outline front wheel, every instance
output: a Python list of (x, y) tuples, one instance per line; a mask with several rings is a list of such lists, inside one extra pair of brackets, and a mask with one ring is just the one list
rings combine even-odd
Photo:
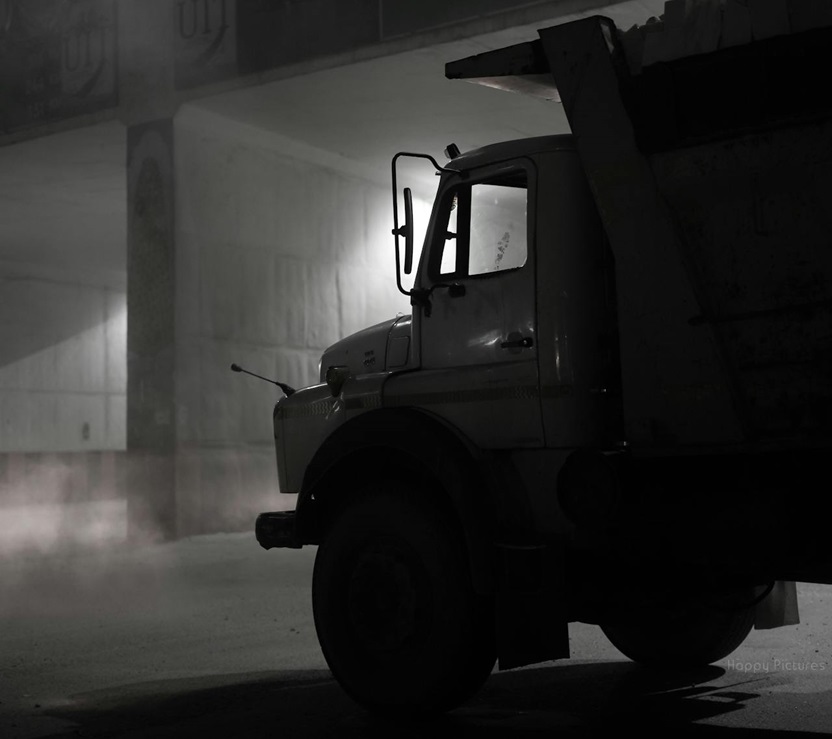
[(315, 624), (321, 648), (334, 677), (356, 702), (377, 713), (435, 713), (454, 708), (475, 693), (487, 679), (495, 661), (492, 599), (475, 594), (471, 585), (467, 558), (462, 538), (445, 515), (419, 490), (392, 481), (349, 505), (335, 521), (317, 553), (313, 578), (313, 608)]

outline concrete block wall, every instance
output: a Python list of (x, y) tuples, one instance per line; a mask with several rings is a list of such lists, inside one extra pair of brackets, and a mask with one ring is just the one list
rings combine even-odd
[(0, 274), (0, 454), (14, 452), (85, 452), (126, 449), (126, 297), (123, 289), (68, 283), (40, 274), (28, 276), (17, 274)]
[(126, 293), (118, 280), (107, 279), (101, 284), (84, 284), (72, 270), (56, 266), (9, 264), (0, 264), (0, 552), (6, 553), (20, 549), (45, 549), (74, 542), (87, 544), (124, 537), (124, 473), (126, 441)]
[(188, 105), (177, 114), (175, 130), (176, 173), (177, 505), (182, 533), (251, 526), (256, 511), (289, 506), (278, 494), (271, 421), (272, 407), (281, 394), (274, 386), (228, 371), (232, 362), (297, 387), (317, 382), (319, 357), (326, 346), (362, 328), (411, 309), (406, 298), (397, 292), (395, 282), (391, 200), (386, 171), (377, 178), (343, 157), (314, 150)]

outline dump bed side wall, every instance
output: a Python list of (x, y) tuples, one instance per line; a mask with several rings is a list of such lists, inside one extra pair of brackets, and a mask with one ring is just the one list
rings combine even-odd
[(737, 385), (746, 432), (754, 438), (798, 438), (806, 442), (832, 434), (832, 172), (832, 123), (829, 119), (652, 155), (650, 159), (658, 188), (671, 209), (684, 245), (697, 269), (710, 315), (701, 315), (722, 337), (727, 362)]
[[(703, 93), (703, 89), (682, 89), (681, 82), (697, 81), (696, 72), (686, 68), (675, 78), (673, 65), (663, 66), (666, 135), (656, 136), (656, 120), (644, 118), (645, 106), (632, 105), (639, 83), (631, 78), (616, 43), (614, 26), (606, 19), (592, 18), (539, 32), (616, 260), (625, 419), (628, 437), (638, 449), (672, 453), (683, 449), (826, 445), (832, 437), (832, 391), (829, 380), (832, 349), (832, 261), (830, 239), (832, 130), (829, 116), (814, 103), (796, 107), (793, 121), (780, 104), (771, 118), (764, 100), (738, 129), (735, 115), (721, 131), (719, 116), (705, 116), (705, 125), (686, 138), (679, 134), (686, 95)], [(725, 60), (749, 65), (736, 49)], [(662, 88), (656, 85), (650, 92), (654, 101)], [(719, 103), (703, 95), (699, 104)], [(719, 79), (719, 69), (711, 68), (711, 79)], [(800, 45), (797, 35), (787, 43)]]

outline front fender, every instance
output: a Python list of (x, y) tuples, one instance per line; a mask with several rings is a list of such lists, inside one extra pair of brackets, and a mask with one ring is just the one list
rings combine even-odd
[(339, 395), (333, 396), (328, 384), (320, 384), (305, 388), (282, 400), (275, 406), (273, 417), (275, 442), (278, 462), (280, 489), (285, 492), (297, 492), (302, 489), (309, 468), (338, 428), (359, 416), (380, 406), (381, 390), (390, 373), (382, 372), (350, 377), (344, 384)]
[(496, 532), (495, 494), (488, 475), (484, 474), (488, 461), (481, 452), (442, 420), (419, 409), (383, 408), (366, 412), (338, 427), (323, 443), (306, 470), (297, 505), (297, 531), (302, 543), (318, 543), (325, 537), (328, 524), (337, 513), (352, 497), (360, 495), (368, 482), (393, 477), (422, 482), (439, 505), (445, 506), (459, 523), (469, 552), (475, 589), (485, 593), (492, 589), (492, 546)]

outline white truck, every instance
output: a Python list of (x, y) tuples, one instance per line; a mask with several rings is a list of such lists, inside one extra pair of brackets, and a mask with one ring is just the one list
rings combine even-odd
[(573, 133), (499, 143), (461, 154), (449, 146), (439, 183), (412, 290), (401, 287), (413, 259), (413, 218), (406, 189), (404, 225), (400, 225), (393, 159), (397, 285), (411, 297), (412, 311), (341, 340), (322, 355), (320, 383), (288, 394), (273, 409), (280, 490), (299, 494), (295, 511), (260, 514), (255, 533), (264, 548), (318, 545), (312, 587), (315, 624), (323, 652), (338, 683), (359, 703), (378, 713), (447, 711), (478, 691), (497, 661), (501, 669), (569, 656), (568, 623), (595, 622), (626, 656), (648, 665), (697, 665), (720, 660), (737, 647), (751, 629), (796, 622), (795, 581), (832, 583), (832, 557), (827, 542), (832, 409), (832, 93), (804, 70), (822, 68), (832, 41), (832, 29), (790, 27), (766, 36), (752, 17), (745, 36), (729, 27), (727, 5), (718, 3), (723, 30), (711, 39), (691, 18), (620, 31), (605, 17), (593, 17), (543, 29), (534, 41), (449, 63), (446, 75), (561, 98)]

